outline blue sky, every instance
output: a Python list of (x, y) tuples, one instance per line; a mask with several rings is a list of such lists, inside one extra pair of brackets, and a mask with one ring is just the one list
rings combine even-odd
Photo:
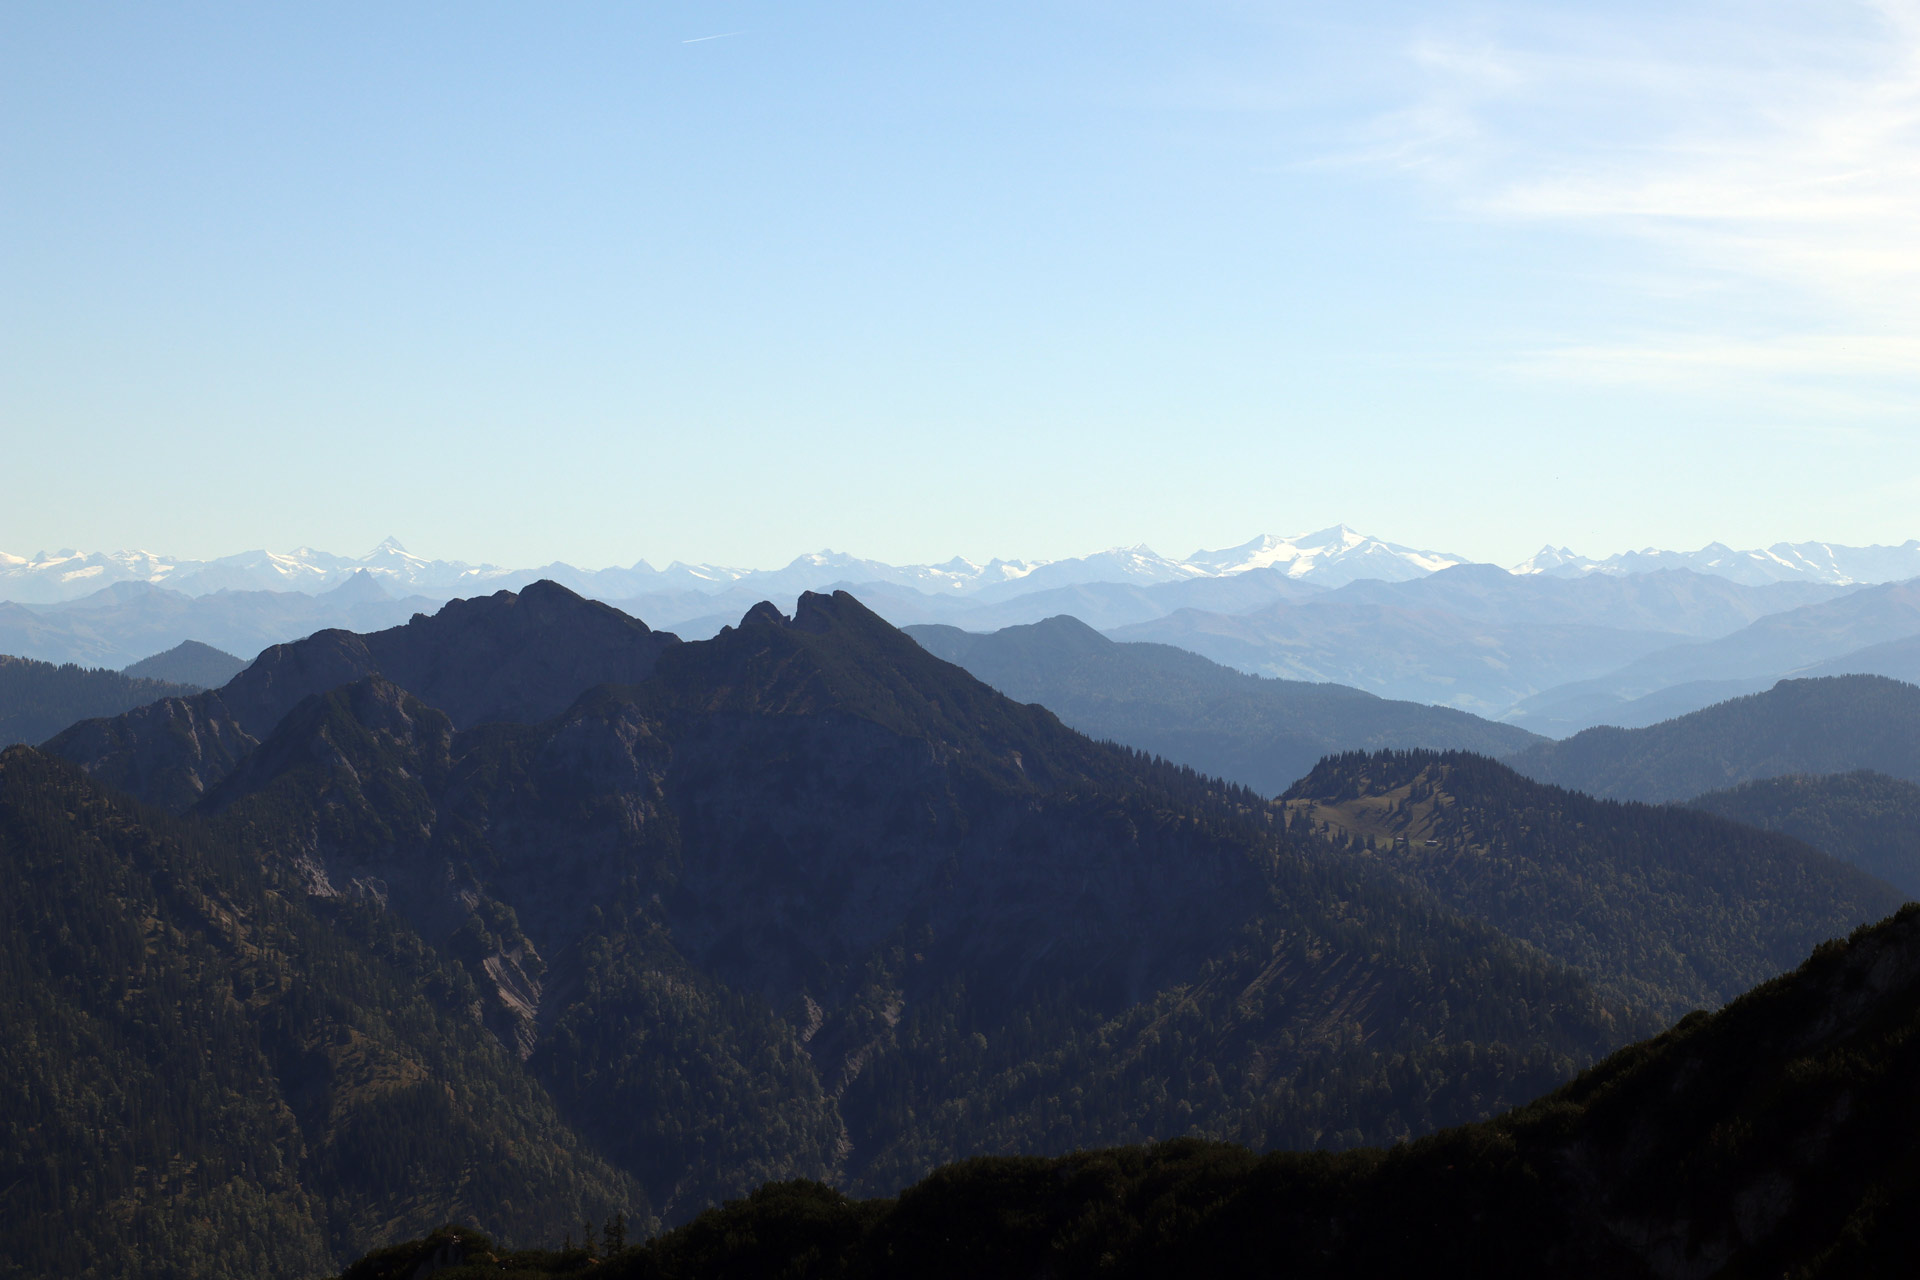
[(704, 560), (764, 566), (825, 546), (892, 560), (1070, 555), (1136, 541), (1173, 555), (1342, 521), (1392, 539), (1510, 563), (1550, 540), (1596, 556), (1635, 545), (1904, 540), (1920, 525), (1920, 10), (1914, 5), (1037, 3), (1015, 5), (228, 6), (10, 5), (0, 23), (0, 550), (142, 546), (185, 556), (304, 544), (354, 552), (391, 532), (424, 554), (507, 563)]

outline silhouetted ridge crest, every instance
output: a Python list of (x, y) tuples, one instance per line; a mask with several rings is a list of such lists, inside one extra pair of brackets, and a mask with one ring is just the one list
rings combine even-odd
[[(532, 723), (560, 714), (592, 686), (643, 682), (677, 639), (600, 602), (586, 600), (559, 584), (541, 580), (519, 591), (450, 602), (434, 615), (418, 614), (407, 624), (365, 635), (334, 629), (269, 649), (220, 690), (187, 700), (192, 705), (122, 723), (88, 721), (49, 741), (48, 748), (148, 801), (179, 809), (193, 804), (303, 700), (375, 674), (406, 690), (462, 728), (491, 722)], [(218, 750), (199, 741), (210, 736)]]

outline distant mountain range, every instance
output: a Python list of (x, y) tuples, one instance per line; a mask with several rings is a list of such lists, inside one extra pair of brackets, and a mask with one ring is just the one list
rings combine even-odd
[[(1091, 583), (1143, 586), (1270, 571), (1289, 579), (1333, 588), (1361, 580), (1404, 581), (1472, 562), (1468, 557), (1392, 543), (1340, 525), (1299, 536), (1262, 535), (1235, 547), (1171, 559), (1141, 545), (1053, 561), (995, 559), (981, 563), (957, 557), (943, 563), (899, 566), (828, 550), (799, 557), (783, 568), (768, 570), (676, 562), (658, 570), (642, 559), (627, 567), (583, 569), (557, 562), (527, 569), (429, 559), (411, 554), (391, 537), (363, 556), (343, 556), (306, 547), (283, 553), (255, 550), (203, 561), (134, 550), (83, 553), (68, 548), (27, 557), (0, 552), (0, 599), (44, 605), (75, 599), (117, 582), (146, 582), (194, 596), (225, 590), (326, 591), (364, 570), (396, 595), (417, 594), (441, 599), (482, 594), (549, 578), (585, 595), (611, 600), (671, 593), (718, 594), (739, 587), (773, 599), (840, 584), (887, 584), (934, 596), (976, 597), (988, 601)], [(1509, 570), (1516, 575), (1553, 577), (1622, 576), (1680, 568), (1749, 585), (1794, 581), (1854, 586), (1920, 577), (1920, 539), (1894, 546), (1851, 547), (1813, 541), (1741, 551), (1716, 542), (1693, 553), (1646, 549), (1595, 560), (1551, 545)]]
[(374, 630), (406, 622), (414, 613), (435, 610), (441, 602), (419, 596), (394, 599), (371, 573), (357, 573), (317, 596), (295, 591), (224, 590), (196, 597), (145, 582), (117, 582), (78, 600), (40, 607), (0, 601), (0, 652), (54, 662), (119, 669), (191, 640), (248, 660), (268, 646), (331, 628)]
[(1236, 547), (1172, 560), (1141, 546), (1051, 562), (1003, 560), (898, 566), (829, 551), (801, 557), (777, 571), (680, 564), (587, 570), (561, 565), (516, 570), (415, 557), (391, 538), (363, 557), (255, 552), (208, 561), (171, 560), (141, 552), (0, 556), (0, 654), (114, 669), (190, 640), (249, 660), (264, 648), (330, 628), (377, 631), (444, 604), (551, 580), (689, 641), (713, 637), (763, 600), (788, 610), (803, 592), (846, 590), (894, 626), (944, 626), (981, 634), (1066, 615), (1116, 639), (1178, 646), (1249, 674), (1353, 687), (1386, 699), (1444, 705), (1558, 738), (1604, 723), (1637, 728), (1769, 687), (1780, 679), (1845, 674), (1920, 675), (1920, 542), (1859, 549), (1812, 542), (1737, 553), (1717, 544), (1689, 554), (1646, 550), (1595, 560), (1548, 548), (1512, 570), (1389, 542), (1340, 526), (1297, 537), (1262, 536)]
[(1385, 699), (1342, 685), (1256, 677), (1215, 663), (1193, 652), (1158, 643), (1117, 643), (1070, 616), (982, 635), (939, 625), (906, 629), (923, 647), (1018, 701), (1042, 704), (1080, 732), (1134, 747), (1272, 796), (1284, 791), (1326, 755), (1363, 748), (1404, 747), (1456, 748), (1491, 755), (1511, 754), (1543, 741), (1534, 734), (1454, 709)]
[(1619, 575), (1683, 568), (1752, 585), (1789, 581), (1818, 581), (1845, 585), (1895, 581), (1920, 576), (1920, 540), (1910, 540), (1897, 546), (1848, 547), (1829, 543), (1778, 543), (1766, 549), (1737, 550), (1717, 542), (1690, 553), (1648, 548), (1594, 560), (1565, 549), (1548, 546), (1512, 569), (1516, 573), (1571, 577), (1597, 573)]
[(781, 569), (765, 570), (676, 562), (657, 570), (642, 559), (631, 566), (587, 570), (560, 563), (522, 569), (415, 557), (392, 537), (361, 557), (345, 557), (304, 547), (288, 553), (252, 551), (205, 561), (167, 557), (144, 551), (82, 553), (69, 549), (27, 557), (0, 553), (0, 599), (45, 604), (75, 599), (116, 582), (146, 582), (195, 596), (223, 590), (325, 591), (364, 571), (396, 594), (420, 593), (445, 599), (519, 587), (546, 578), (602, 600), (674, 593), (716, 595), (740, 587), (766, 598), (788, 597), (838, 583), (888, 584), (936, 596), (974, 596), (989, 600), (1093, 582), (1148, 585), (1274, 569), (1290, 578), (1334, 586), (1365, 577), (1399, 581), (1465, 562), (1464, 557), (1410, 548), (1337, 527), (1288, 538), (1266, 534), (1238, 547), (1172, 560), (1144, 546), (1115, 548), (1081, 557), (1053, 561), (952, 559), (941, 564), (899, 566), (828, 550), (799, 557)]

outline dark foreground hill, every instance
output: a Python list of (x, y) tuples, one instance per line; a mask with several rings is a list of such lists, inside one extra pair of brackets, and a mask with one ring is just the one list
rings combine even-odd
[(1341, 685), (1247, 675), (1170, 644), (1113, 642), (1077, 619), (1063, 616), (982, 635), (938, 625), (905, 628), (925, 647), (1016, 700), (1041, 703), (1071, 726), (1094, 737), (1111, 739), (1275, 796), (1301, 777), (1323, 756), (1347, 750), (1389, 747), (1453, 748), (1503, 756), (1544, 741), (1531, 733), (1448, 708), (1389, 700)]
[(1792, 838), (1689, 809), (1599, 800), (1522, 777), (1498, 762), (1464, 752), (1359, 752), (1326, 759), (1286, 795), (1291, 817), (1344, 841), (1384, 871), (1413, 881), (1461, 912), (1517, 937), (1667, 1017), (1720, 1004), (1794, 964), (1820, 942), (1890, 913), (1904, 898), (1897, 889)]
[[(1472, 1276), (1495, 1280), (1790, 1276), (1818, 1280), (1911, 1276), (1920, 1245), (1920, 1148), (1910, 1137), (1920, 1126), (1920, 907), (1907, 907), (1889, 921), (1818, 949), (1796, 972), (1767, 984), (1715, 1015), (1694, 1014), (1660, 1037), (1624, 1050), (1562, 1089), (1518, 1111), (1387, 1151), (1256, 1156), (1236, 1148), (1187, 1141), (1044, 1159), (978, 1159), (943, 1169), (893, 1200), (852, 1202), (817, 1184), (778, 1184), (592, 1268), (606, 1280), (782, 1275), (874, 1280), (1046, 1275), (1066, 1280), (1194, 1275), (1243, 1277)], [(580, 1253), (495, 1258), (483, 1242), (447, 1234), (365, 1259), (347, 1272), (348, 1280), (399, 1280), (431, 1257), (473, 1264), (436, 1273), (445, 1278), (560, 1275), (587, 1265)]]
[(1869, 771), (1827, 775), (1793, 775), (1744, 783), (1737, 787), (1696, 797), (1688, 806), (1754, 826), (1787, 834), (1886, 881), (1911, 898), (1920, 898), (1920, 785)]
[[(180, 819), (153, 816), (27, 751), (20, 766), (72, 784), (22, 783), (24, 875), (76, 904), (66, 915), (33, 907), (11, 923), (11, 994), (56, 1020), (76, 1000), (98, 1024), (60, 1036), (14, 1019), (4, 1091), (42, 1117), (13, 1134), (44, 1198), (4, 1198), (0, 1239), (41, 1242), (1, 1261), (35, 1273), (68, 1234), (89, 1233), (89, 1249), (163, 1275), (184, 1238), (219, 1248), (208, 1195), (252, 1204), (303, 1196), (327, 1208), (315, 1249), (344, 1221), (375, 1242), (458, 1216), (523, 1242), (556, 1241), (585, 1213), (672, 1224), (769, 1179), (814, 1178), (862, 1192), (891, 1192), (943, 1162), (978, 1153), (1035, 1154), (1193, 1133), (1268, 1148), (1381, 1144), (1494, 1113), (1542, 1092), (1655, 1024), (1642, 1009), (1325, 840), (1285, 830), (1270, 803), (1249, 792), (1076, 733), (935, 658), (845, 595), (804, 597), (791, 620), (764, 606), (711, 642), (660, 644), (643, 679), (588, 688), (534, 723), (483, 722), (474, 708), (499, 706), (485, 652), (533, 673), (587, 671), (592, 653), (631, 654), (652, 632), (607, 649), (557, 587), (538, 616), (479, 608), (419, 667), (355, 668), (372, 637), (320, 637), (263, 665), (282, 694), (340, 671), (346, 682), (300, 698), (257, 738), (226, 696), (176, 702), (239, 748)], [(166, 1116), (235, 1096), (259, 1097), (259, 1121), (194, 1120), (195, 1169), (231, 1171), (204, 1187), (145, 1154), (114, 1155), (107, 1116)], [(178, 745), (144, 712), (81, 734), (98, 775), (143, 782), (114, 750), (166, 754)], [(167, 1079), (131, 1101), (78, 1088), (98, 1043), (134, 1044), (112, 1062), (151, 1062)], [(102, 833), (165, 829), (197, 878), (190, 893)], [(71, 1182), (96, 1165), (135, 1188), (90, 1218), (62, 1210)], [(198, 1273), (296, 1274), (246, 1236)], [(365, 965), (320, 983), (319, 934), (287, 921), (324, 921)], [(159, 1026), (229, 1027), (219, 1051)], [(465, 706), (460, 716), (434, 708), (395, 672)], [(112, 1207), (136, 1193), (155, 1207), (146, 1221)], [(58, 853), (84, 836), (105, 846), (89, 859)]]
[(1850, 675), (1778, 682), (1771, 690), (1715, 705), (1663, 723), (1640, 729), (1593, 728), (1565, 740), (1537, 745), (1508, 757), (1506, 762), (1529, 777), (1599, 796), (1655, 802), (1683, 800), (1750, 780), (1793, 774), (1829, 774), (1865, 769), (1920, 783), (1920, 687), (1878, 676)]
[(21, 743), (38, 744), (79, 721), (92, 718), (114, 716), (163, 698), (192, 696), (201, 686), (175, 684), (106, 670), (48, 663), (0, 654), (0, 747)]

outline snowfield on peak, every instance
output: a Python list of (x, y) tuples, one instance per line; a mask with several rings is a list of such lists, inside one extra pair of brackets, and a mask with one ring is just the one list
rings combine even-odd
[(1342, 524), (1312, 533), (1288, 537), (1268, 534), (1236, 547), (1218, 551), (1198, 551), (1184, 563), (1210, 576), (1244, 573), (1257, 569), (1276, 568), (1292, 577), (1336, 587), (1360, 579), (1403, 581), (1471, 561), (1448, 553), (1419, 550), (1364, 535)]

